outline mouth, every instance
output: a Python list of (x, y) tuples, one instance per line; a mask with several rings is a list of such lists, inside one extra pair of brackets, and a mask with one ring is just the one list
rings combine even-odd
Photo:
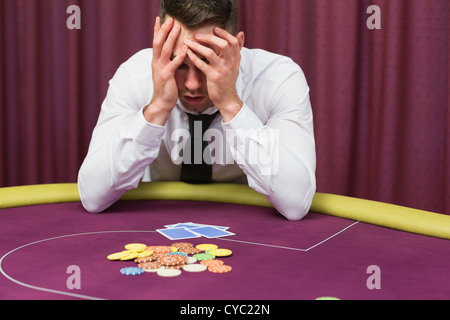
[(185, 95), (183, 97), (186, 102), (191, 105), (198, 105), (205, 101), (206, 97), (204, 96), (189, 96)]

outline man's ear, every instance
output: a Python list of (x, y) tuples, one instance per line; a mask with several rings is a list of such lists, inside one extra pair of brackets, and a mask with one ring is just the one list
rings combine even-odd
[(238, 33), (236, 37), (238, 39), (240, 51), (244, 46), (245, 42), (245, 35), (243, 31), (242, 31)]

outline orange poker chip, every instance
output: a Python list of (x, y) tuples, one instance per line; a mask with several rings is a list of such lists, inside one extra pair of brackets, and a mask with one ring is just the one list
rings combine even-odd
[(208, 271), (212, 272), (213, 273), (228, 273), (232, 271), (232, 267), (227, 265), (222, 265), (218, 266), (212, 266), (208, 267)]
[(192, 247), (183, 247), (185, 248), (181, 248), (180, 247), (179, 252), (187, 254), (197, 254), (201, 252), (202, 252), (202, 250)]
[(175, 269), (180, 270), (186, 265), (184, 264), (178, 264), (180, 265), (166, 266), (164, 267), (167, 269)]
[(172, 247), (174, 247), (178, 249), (179, 250), (183, 248), (188, 248), (193, 247), (193, 244), (191, 243), (181, 242), (176, 243), (172, 244)]
[(149, 262), (153, 262), (157, 260), (159, 258), (156, 256), (151, 256), (147, 257), (139, 258), (135, 259), (135, 263), (139, 264)]
[(185, 264), (187, 260), (187, 258), (183, 256), (179, 255), (166, 255), (161, 257), (157, 260), (164, 266), (176, 266), (181, 264)]
[(166, 246), (150, 246), (145, 249), (147, 251), (153, 251), (153, 254), (168, 253), (174, 252), (173, 251), (172, 247)]
[(153, 270), (157, 269), (161, 267), (161, 264), (158, 262), (146, 262), (138, 265), (138, 267), (144, 270)]
[(204, 260), (199, 263), (201, 264), (208, 267), (213, 266), (220, 266), (224, 264), (225, 263), (221, 260), (216, 260), (217, 259), (213, 260)]

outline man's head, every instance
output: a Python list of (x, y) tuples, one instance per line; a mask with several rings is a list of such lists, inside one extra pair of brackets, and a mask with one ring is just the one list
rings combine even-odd
[(179, 22), (187, 28), (191, 30), (196, 30), (205, 25), (210, 24), (216, 25), (224, 29), (233, 35), (237, 35), (238, 31), (238, 8), (236, 0), (162, 0), (160, 4), (159, 15), (163, 22), (167, 16), (170, 16)]
[[(215, 35), (214, 28), (217, 27), (222, 28), (230, 34), (238, 39), (240, 48), (244, 45), (244, 32), (238, 32), (238, 10), (236, 0), (162, 0), (160, 6), (160, 11), (159, 15), (162, 22), (169, 18), (174, 18), (174, 25), (180, 25), (181, 29), (178, 39), (173, 47), (172, 58), (176, 56), (182, 51), (185, 44), (185, 39), (189, 39), (213, 50), (218, 51), (215, 47), (198, 41), (195, 35), (199, 33)], [(184, 61), (180, 66), (175, 73), (175, 79), (177, 84), (179, 99), (186, 108), (191, 111), (202, 112), (214, 105), (209, 95), (206, 75), (198, 69), (187, 56)]]

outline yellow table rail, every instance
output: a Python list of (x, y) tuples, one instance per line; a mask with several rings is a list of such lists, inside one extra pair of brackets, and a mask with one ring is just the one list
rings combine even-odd
[[(311, 209), (313, 212), (340, 217), (408, 232), (445, 239), (450, 239), (450, 216), (421, 210), (378, 202), (330, 194), (316, 193)], [(153, 182), (151, 183), (142, 183), (137, 189), (129, 191), (123, 196), (122, 200), (175, 200), (217, 202), (268, 207), (272, 207), (269, 201), (262, 195), (254, 191), (245, 185), (227, 184), (191, 185), (180, 182)], [(48, 185), (37, 185), (0, 188), (0, 209), (46, 204), (69, 202), (79, 202), (80, 198), (76, 184), (50, 184)]]

